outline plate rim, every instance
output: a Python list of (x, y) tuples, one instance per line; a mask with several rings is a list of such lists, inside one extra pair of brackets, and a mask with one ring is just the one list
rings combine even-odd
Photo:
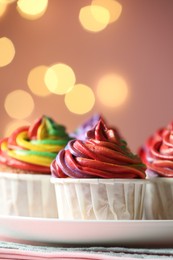
[(1, 219), (5, 220), (5, 219), (9, 220), (13, 220), (32, 221), (42, 221), (49, 222), (66, 223), (103, 223), (172, 223), (173, 225), (173, 220), (169, 219), (164, 220), (153, 220), (155, 219), (147, 220), (144, 219), (140, 220), (90, 220), (76, 219), (70, 220), (72, 219), (66, 219), (50, 218), (35, 217), (23, 216), (2, 215), (1, 215), (0, 213), (0, 221)]
[[(173, 224), (173, 220), (101, 220), (62, 220), (55, 218), (43, 218), (19, 216), (0, 215), (0, 236), (5, 237), (5, 241), (11, 240), (17, 243), (25, 243), (45, 245), (45, 244), (74, 245), (89, 245), (96, 246), (94, 245), (135, 246), (162, 246), (161, 245), (172, 247), (173, 245), (173, 235), (172, 231)], [(151, 233), (152, 228), (157, 231), (156, 234)], [(78, 228), (80, 229), (79, 234), (74, 236)], [(160, 242), (160, 235), (162, 231), (162, 238)], [(43, 225), (43, 228), (40, 235), (40, 229)], [(29, 229), (33, 225), (34, 229)], [(47, 230), (51, 230), (48, 235)], [(134, 228), (136, 232), (133, 232)], [(164, 243), (163, 239), (164, 236)]]

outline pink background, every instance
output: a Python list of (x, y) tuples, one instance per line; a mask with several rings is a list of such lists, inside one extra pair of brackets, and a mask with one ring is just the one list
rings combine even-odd
[[(0, 102), (1, 106), (0, 115), (1, 121), (0, 136), (3, 136), (4, 127), (11, 119), (6, 112), (4, 108), (4, 101), (7, 94), (11, 91), (17, 89), (23, 89), (31, 93), (36, 105), (33, 114), (27, 120), (32, 121), (37, 117), (43, 114), (47, 114), (67, 126), (68, 131), (74, 130), (77, 126), (88, 118), (94, 113), (102, 113), (108, 122), (118, 127), (128, 142), (130, 147), (135, 151), (153, 131), (173, 120), (172, 106), (173, 90), (173, 0), (130, 0), (124, 1), (119, 0), (123, 7), (122, 14), (118, 21), (110, 25), (104, 30), (98, 33), (91, 33), (84, 30), (79, 23), (78, 16), (80, 8), (90, 3), (92, 1), (82, 0), (51, 0), (45, 14), (41, 19), (33, 21), (26, 20), (20, 16), (16, 9), (16, 4), (11, 4), (5, 16), (0, 19), (0, 37), (9, 37), (14, 43), (16, 50), (16, 55), (13, 61), (10, 65), (0, 68)], [(104, 73), (115, 72), (123, 76), (128, 84), (129, 90), (129, 94), (125, 104), (117, 108), (109, 109), (101, 105), (97, 99), (94, 108), (88, 113), (84, 115), (77, 115), (70, 113), (66, 107), (62, 96), (52, 95), (46, 98), (34, 96), (28, 88), (26, 81), (29, 71), (34, 67), (43, 64), (48, 66), (56, 62), (61, 62), (70, 65), (74, 70), (77, 77), (77, 83), (83, 83), (91, 87), (95, 93), (95, 87), (98, 80)]]

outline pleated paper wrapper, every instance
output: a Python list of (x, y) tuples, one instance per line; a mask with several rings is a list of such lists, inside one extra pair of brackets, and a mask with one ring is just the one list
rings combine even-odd
[(149, 220), (172, 220), (173, 218), (173, 178), (157, 177), (155, 177), (147, 181), (146, 188), (146, 194), (144, 202), (144, 219)]
[(68, 178), (64, 179), (51, 177), (51, 182), (55, 184), (56, 197), (57, 201), (58, 215), (59, 219), (66, 219), (71, 220), (78, 219), (89, 220), (87, 219), (96, 220), (129, 220), (136, 219), (134, 220), (142, 219), (143, 211), (143, 204), (145, 193), (145, 180), (137, 179), (133, 180), (123, 179), (76, 179)]
[(23, 174), (2, 172), (0, 175), (0, 215), (22, 216), (33, 217), (52, 218), (57, 217), (57, 212), (56, 199), (54, 187), (50, 182), (50, 175), (36, 174)]

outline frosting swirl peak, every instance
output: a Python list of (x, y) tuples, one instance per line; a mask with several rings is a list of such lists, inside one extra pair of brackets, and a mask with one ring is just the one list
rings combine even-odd
[(167, 126), (167, 127), (159, 129), (150, 137), (148, 139), (144, 145), (144, 146), (139, 149), (139, 154), (142, 160), (147, 166), (147, 168), (155, 173), (161, 177), (173, 177), (173, 122)]
[(113, 128), (108, 128), (102, 119), (100, 119), (93, 129), (89, 130), (86, 135), (87, 136), (86, 140), (79, 140), (75, 139), (68, 142), (66, 149), (61, 150), (58, 154), (56, 158), (51, 165), (51, 172), (54, 177), (63, 178), (69, 177), (74, 178), (145, 178), (145, 166), (137, 155), (132, 154), (125, 141), (121, 139), (117, 131)]

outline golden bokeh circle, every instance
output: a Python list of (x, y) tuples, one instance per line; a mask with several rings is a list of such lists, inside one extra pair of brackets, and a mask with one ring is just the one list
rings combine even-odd
[(65, 97), (65, 103), (67, 107), (72, 113), (79, 114), (84, 114), (92, 110), (93, 107), (95, 103), (95, 96), (91, 88), (83, 84), (76, 84), (71, 91), (66, 94)]

